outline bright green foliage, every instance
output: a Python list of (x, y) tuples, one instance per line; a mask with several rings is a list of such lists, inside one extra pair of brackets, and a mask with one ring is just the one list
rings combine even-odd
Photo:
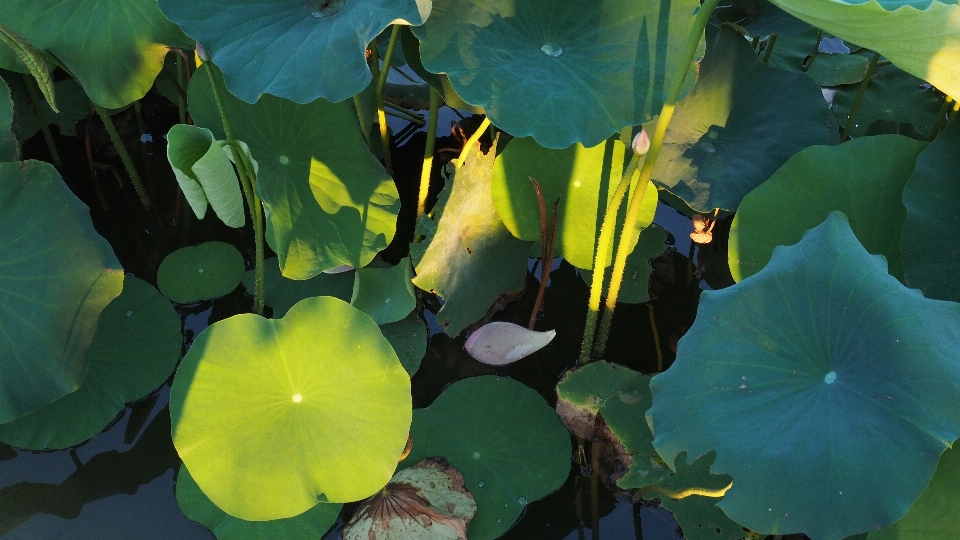
[(960, 302), (960, 280), (954, 279), (960, 269), (960, 237), (953, 233), (960, 228), (960, 216), (956, 211), (956, 204), (960, 198), (960, 125), (955, 122), (935, 140), (918, 156), (915, 169), (903, 191), (903, 202), (907, 212), (900, 241), (906, 284), (911, 287), (919, 288), (927, 297)]
[[(266, 95), (252, 106), (224, 92), (223, 98), (235, 137), (246, 142), (259, 165), (256, 190), (263, 202), (267, 217), (266, 240), (278, 256), (282, 274), (292, 279), (307, 279), (325, 270), (346, 264), (359, 268), (369, 263), (393, 239), (400, 203), (396, 187), (381, 165), (365, 145), (352, 101), (334, 104), (321, 99), (305, 105)], [(197, 125), (208, 128), (220, 139), (226, 138), (204, 66), (195, 75), (189, 90), (190, 110)]]
[(728, 257), (732, 275), (737, 282), (756, 273), (767, 263), (775, 246), (796, 243), (806, 230), (817, 225), (832, 211), (842, 211), (847, 215), (858, 239), (870, 253), (881, 254), (887, 258), (890, 273), (898, 277), (902, 275), (899, 239), (906, 212), (901, 202), (901, 193), (914, 168), (915, 159), (926, 144), (898, 135), (884, 135), (853, 140), (836, 147), (816, 146), (805, 149), (791, 158), (767, 181), (746, 196), (740, 206), (731, 228)]
[(527, 255), (531, 243), (516, 239), (499, 218), (490, 195), (495, 153), (492, 148), (486, 156), (476, 147), (460, 168), (456, 169), (439, 196), (433, 219), (423, 217), (416, 232), (425, 236), (425, 240), (410, 246), (417, 275), (412, 282), (421, 289), (436, 293), (445, 301), (437, 315), (437, 322), (449, 336), (456, 337), (465, 328), (483, 317), (501, 294), (521, 290), (525, 282)]
[(244, 259), (234, 246), (223, 242), (214, 241), (178, 249), (164, 258), (157, 271), (157, 285), (161, 292), (172, 301), (181, 304), (210, 299), (228, 294), (234, 290), (243, 278), (244, 270)]
[(491, 540), (503, 534), (520, 515), (527, 504), (545, 496), (563, 484), (570, 471), (571, 453), (569, 434), (541, 396), (523, 384), (510, 379), (492, 376), (480, 376), (452, 383), (428, 408), (415, 410), (411, 434), (414, 442), (412, 452), (402, 464), (414, 464), (425, 457), (441, 456), (463, 474), (466, 487), (474, 496), (478, 511), (468, 530), (469, 540)]
[(343, 505), (334, 503), (321, 503), (294, 517), (268, 521), (246, 521), (229, 515), (219, 508), (207, 497), (196, 483), (185, 466), (181, 464), (177, 474), (176, 489), (176, 501), (186, 517), (202, 525), (211, 531), (218, 540), (265, 540), (272, 539), (295, 540), (315, 540), (323, 536), (336, 522)]
[(123, 289), (123, 270), (108, 243), (97, 234), (90, 219), (88, 207), (67, 188), (51, 164), (32, 161), (0, 164), (0, 279), (0, 423), (9, 422), (78, 389), (89, 366), (86, 353), (94, 337), (101, 312)]
[[(294, 280), (281, 276), (275, 256), (265, 260), (265, 304), (273, 309), (274, 318), (282, 318), (289, 309), (299, 301), (309, 297), (322, 296), (331, 296), (346, 301), (350, 300), (354, 279), (354, 272), (345, 272), (333, 274), (321, 273), (307, 280)], [(243, 283), (248, 293), (253, 294), (255, 274), (255, 269), (251, 269), (244, 274)]]
[(879, 531), (871, 532), (866, 540), (952, 540), (960, 536), (960, 524), (955, 517), (960, 510), (960, 485), (957, 481), (960, 476), (960, 453), (955, 442), (953, 447), (945, 451), (941, 456), (933, 477), (920, 496), (901, 520)]
[[(668, 249), (666, 231), (658, 225), (653, 224), (642, 231), (637, 245), (627, 258), (621, 289), (617, 298), (617, 303), (636, 304), (647, 302), (650, 298), (649, 293), (650, 277), (653, 271), (652, 260), (663, 254)], [(592, 270), (581, 270), (580, 275), (586, 285), (592, 285)], [(609, 290), (610, 277), (612, 272), (608, 269), (604, 280), (603, 291)], [(647, 193), (652, 193), (652, 186)]]
[(160, 6), (164, 13), (200, 42), (216, 64), (222, 68), (229, 91), (249, 103), (256, 103), (263, 93), (280, 97), (303, 104), (322, 98), (334, 102), (342, 101), (362, 91), (371, 79), (364, 52), (368, 43), (390, 24), (422, 24), (430, 12), (431, 0), (366, 0), (362, 1), (324, 0), (287, 1), (283, 0), (209, 0), (202, 2), (187, 0), (160, 0)]
[(366, 313), (379, 325), (400, 321), (416, 308), (416, 298), (412, 282), (413, 270), (409, 260), (405, 258), (396, 266), (384, 268), (370, 267), (356, 269), (350, 304)]
[(80, 444), (97, 434), (114, 419), (127, 403), (138, 400), (162, 385), (173, 371), (180, 354), (182, 340), (180, 318), (167, 300), (148, 283), (127, 275), (123, 282), (123, 292), (102, 311), (93, 341), (85, 356), (89, 369), (79, 389), (12, 422), (0, 425), (0, 440), (24, 449), (60, 449)]
[(96, 2), (81, 0), (6, 0), (0, 23), (9, 27), (38, 49), (46, 49), (60, 59), (77, 78), (93, 101), (107, 108), (122, 107), (144, 96), (151, 87), (163, 64), (163, 59), (169, 47), (193, 48), (193, 42), (175, 25), (166, 19), (160, 11), (155, 0), (107, 0)]
[(699, 5), (696, 0), (603, 0), (572, 4), (563, 0), (435, 0), (432, 13), (427, 23), (412, 30), (421, 41), (421, 60), (428, 71), (447, 74), (454, 89), (466, 102), (484, 107), (493, 124), (518, 137), (533, 136), (543, 147), (560, 149), (577, 142), (591, 148), (626, 126), (641, 124), (660, 110), (670, 78), (685, 72), (687, 92), (696, 80), (694, 65), (687, 74), (679, 63)]
[(668, 462), (684, 450), (694, 457), (716, 450), (713, 472), (730, 474), (735, 482), (718, 506), (738, 523), (765, 535), (802, 531), (813, 538), (834, 539), (882, 527), (902, 517), (932, 476), (938, 457), (960, 433), (960, 365), (956, 361), (956, 344), (960, 337), (960, 305), (926, 299), (916, 290), (908, 289), (887, 273), (886, 262), (863, 249), (843, 215), (836, 211), (795, 245), (776, 249), (764, 270), (732, 287), (702, 294), (695, 323), (679, 342), (676, 361), (668, 371), (652, 378), (653, 405), (648, 414), (657, 451)]
[(20, 148), (19, 143), (11, 130), (13, 121), (14, 108), (9, 86), (0, 77), (0, 162), (7, 161), (15, 161), (19, 159), (20, 155)]
[(879, 52), (903, 70), (927, 81), (950, 95), (960, 95), (960, 7), (955, 0), (769, 0), (774, 4), (795, 16), (831, 34), (858, 45)]
[(321, 502), (350, 502), (368, 497), (389, 482), (406, 442), (411, 419), (410, 380), (393, 350), (371, 318), (343, 301), (327, 296), (302, 300), (281, 319), (269, 320), (253, 314), (238, 315), (211, 325), (199, 335), (177, 371), (170, 399), (173, 442), (198, 485), (216, 505), (234, 517), (254, 521), (294, 517)]
[[(942, 102), (935, 92), (926, 87), (924, 82), (895, 66), (887, 65), (875, 69), (856, 115), (855, 122), (850, 133), (853, 137), (860, 137), (866, 134), (871, 124), (877, 121), (912, 124), (918, 132), (924, 136), (928, 135), (934, 124)], [(840, 125), (845, 125), (859, 90), (859, 85), (851, 85), (839, 89), (834, 97), (834, 114)]]
[(411, 377), (417, 372), (426, 353), (428, 345), (428, 329), (426, 324), (416, 312), (412, 312), (402, 320), (396, 322), (380, 325), (381, 332), (390, 343), (404, 368)]
[(183, 193), (197, 217), (201, 220), (205, 215), (208, 204), (212, 206), (218, 217), (227, 225), (235, 228), (242, 227), (245, 222), (245, 211), (237, 175), (220, 142), (215, 140), (211, 131), (191, 125), (178, 124), (171, 128), (167, 137), (167, 157)]
[(748, 42), (732, 29), (724, 25), (709, 42), (697, 86), (678, 106), (666, 135), (660, 157), (654, 170), (653, 180), (681, 198), (696, 211), (709, 212), (716, 208), (735, 210), (746, 194), (765, 181), (790, 157), (808, 146), (830, 143), (830, 112), (819, 87), (806, 75), (786, 72), (763, 65), (755, 56)]
[[(491, 190), (497, 213), (514, 236), (524, 240), (539, 241), (541, 237), (541, 225), (539, 204), (530, 178), (536, 179), (543, 193), (549, 228), (554, 202), (559, 198), (555, 256), (562, 257), (578, 268), (589, 269), (593, 268), (596, 241), (607, 206), (622, 177), (622, 172), (632, 154), (618, 139), (610, 139), (591, 148), (576, 144), (561, 150), (544, 148), (531, 138), (513, 138), (495, 161)], [(636, 229), (637, 234), (651, 223), (657, 206), (656, 189), (648, 184)], [(618, 223), (622, 225), (627, 205), (622, 203)], [(606, 264), (612, 264), (612, 249)], [(635, 186), (637, 180), (636, 175), (632, 180)]]

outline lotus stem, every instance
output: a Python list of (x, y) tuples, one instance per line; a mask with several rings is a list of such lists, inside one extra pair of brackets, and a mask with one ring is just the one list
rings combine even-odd
[(468, 156), (483, 134), (491, 124), (488, 117), (484, 117), (484, 118), (477, 130), (474, 132), (464, 145), (459, 156), (453, 161), (454, 165), (458, 168), (462, 166)]
[(751, 43), (752, 49), (756, 52), (761, 39), (760, 36), (753, 36)]
[[(701, 6), (686, 41), (683, 55), (679, 64), (679, 71), (670, 83), (651, 143), (650, 148), (642, 165), (635, 194), (631, 197), (623, 229), (618, 242), (609, 289), (605, 305), (610, 314), (604, 316), (612, 318), (617, 299), (622, 283), (627, 257), (632, 248), (633, 232), (637, 222), (648, 185), (652, 177), (652, 173), (661, 149), (669, 123), (675, 110), (684, 81), (711, 13), (721, 0), (705, 0)], [(605, 345), (602, 340), (600, 346), (601, 351)], [(603, 336), (601, 327), (601, 339)]]
[(768, 41), (764, 57), (762, 63), (767, 65), (770, 58), (779, 34), (772, 33)]
[(112, 142), (115, 147), (142, 204), (146, 210), (150, 210), (151, 206), (151, 202), (142, 183), (130, 156), (120, 137), (112, 120), (109, 115), (108, 111), (98, 104), (91, 101), (98, 114), (101, 118), (105, 128)]
[(653, 304), (649, 303), (647, 305), (651, 328), (655, 349), (657, 356), (657, 371), (658, 373), (663, 371), (663, 357), (655, 315), (655, 310)]
[(178, 95), (178, 117), (181, 124), (187, 124), (186, 111), (186, 102), (187, 98), (183, 86), (185, 83), (185, 76), (187, 68), (184, 65), (184, 61), (181, 57), (176, 59), (177, 69), (176, 88)]
[(367, 121), (359, 94), (353, 96), (353, 100), (357, 113), (362, 135), (366, 143), (368, 148), (372, 149), (372, 145), (369, 132), (369, 125)]
[(840, 141), (842, 143), (846, 141), (854, 125), (854, 121), (874, 71), (880, 58), (880, 53), (876, 52), (868, 67), (868, 69), (861, 84), (857, 95), (853, 104), (847, 121), (841, 134)]
[(818, 55), (820, 45), (822, 41), (823, 35), (823, 31), (819, 29), (818, 33), (818, 37), (815, 46), (811, 55), (809, 61), (802, 66), (802, 71), (805, 72), (809, 70)]
[[(377, 91), (375, 96), (377, 109), (377, 113), (382, 155), (385, 169), (389, 175), (393, 176), (392, 162), (390, 151), (390, 138), (381, 94), (382, 86), (379, 89), (375, 87)], [(379, 56), (376, 42), (374, 40), (370, 45), (371, 55), (371, 68), (374, 79), (379, 86), (379, 80), (381, 76), (381, 71), (379, 65)], [(389, 67), (388, 63), (385, 63), (383, 72), (386, 72)]]
[(535, 326), (542, 304), (548, 279), (551, 272), (555, 238), (556, 234), (559, 198), (554, 203), (552, 219), (552, 230), (548, 238), (547, 231), (547, 220), (545, 203), (541, 188), (536, 180), (530, 177), (537, 197), (540, 214), (541, 242), (541, 248), (540, 283), (535, 301), (528, 324), (528, 329), (533, 330)]
[(398, 111), (389, 110), (385, 108), (383, 112), (387, 115), (404, 120), (421, 127), (426, 124), (424, 120), (414, 117)]
[(384, 106), (393, 110), (404, 114), (411, 117), (416, 118), (422, 121), (425, 120), (424, 116), (416, 112), (398, 105), (392, 103), (384, 99)]
[(378, 100), (382, 100), (383, 87), (384, 87), (395, 50), (398, 39), (400, 35), (401, 29), (400, 25), (394, 24), (392, 27), (387, 49), (383, 59), (383, 66), (378, 75), (375, 89)]
[(440, 93), (435, 89), (431, 88), (429, 120), (427, 130), (427, 137), (419, 188), (417, 213), (415, 223), (419, 223), (420, 217), (424, 214), (427, 196), (428, 196), (433, 159), (435, 150), (436, 132), (438, 121), (438, 115), (440, 104)]
[(26, 74), (22, 74), (23, 80), (26, 87), (31, 106), (40, 121), (41, 129), (45, 142), (51, 155), (51, 159), (57, 169), (62, 169), (62, 163), (51, 133), (45, 113), (40, 105), (39, 99), (33, 85), (33, 81)]

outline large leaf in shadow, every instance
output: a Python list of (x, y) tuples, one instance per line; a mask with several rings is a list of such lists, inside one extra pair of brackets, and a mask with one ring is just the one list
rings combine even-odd
[(960, 96), (960, 7), (955, 0), (769, 0), (774, 4), (791, 14), (835, 36), (880, 53), (902, 69), (931, 83), (947, 94)]
[(165, 55), (170, 47), (193, 48), (194, 44), (177, 26), (166, 19), (157, 6), (156, 0), (107, 0), (92, 2), (81, 0), (6, 0), (0, 19), (0, 23), (9, 27), (37, 48), (48, 50), (61, 60), (79, 80), (92, 100), (106, 108), (119, 108), (145, 96), (162, 68)]
[(916, 157), (926, 144), (900, 135), (883, 135), (853, 140), (836, 147), (818, 146), (807, 148), (789, 159), (772, 177), (744, 198), (733, 221), (730, 234), (728, 256), (732, 277), (738, 281), (756, 273), (767, 263), (775, 246), (796, 243), (806, 230), (817, 225), (832, 211), (839, 210), (846, 214), (858, 238), (870, 253), (881, 254), (887, 258), (890, 273), (899, 278), (902, 274), (899, 239), (906, 212), (901, 201), (901, 193), (914, 168)]
[(928, 299), (889, 276), (884, 258), (870, 255), (858, 241), (843, 214), (836, 211), (794, 245), (777, 248), (765, 269), (731, 288), (703, 293), (694, 324), (679, 343), (676, 360), (669, 370), (652, 378), (653, 405), (648, 414), (657, 451), (667, 462), (684, 450), (694, 457), (715, 449), (714, 472), (731, 474), (735, 482), (718, 506), (738, 523), (765, 535), (802, 532), (813, 538), (838, 539), (884, 526), (903, 516), (931, 478), (939, 456), (960, 434), (960, 364), (956, 360), (956, 344), (960, 337), (960, 305)]
[(717, 208), (735, 210), (745, 195), (769, 178), (788, 158), (808, 146), (830, 143), (830, 111), (817, 84), (805, 74), (790, 73), (763, 65), (755, 56), (748, 42), (735, 31), (724, 25), (709, 43), (697, 86), (678, 106), (665, 138), (661, 154), (654, 171), (653, 180), (683, 199), (693, 209), (704, 212)]
[[(353, 104), (349, 102), (334, 104), (321, 99), (305, 105), (266, 95), (252, 106), (226, 93), (222, 94), (235, 137), (247, 143), (259, 166), (256, 188), (266, 210), (268, 244), (277, 253), (282, 275), (292, 279), (307, 279), (325, 270), (345, 264), (358, 268), (367, 265), (393, 238), (400, 204), (396, 186), (364, 143)], [(226, 139), (204, 65), (197, 72), (189, 89), (190, 110), (197, 125), (210, 129), (218, 139)]]
[(577, 142), (591, 148), (625, 126), (641, 124), (660, 110), (670, 78), (684, 72), (687, 91), (697, 79), (692, 65), (688, 75), (679, 62), (699, 4), (696, 0), (603, 0), (575, 4), (560, 0), (436, 0), (428, 22), (412, 30), (421, 42), (420, 51), (423, 64), (428, 71), (446, 74), (456, 91), (466, 102), (484, 107), (493, 124), (518, 137), (531, 136), (547, 148), (565, 148)]
[(569, 434), (547, 403), (536, 391), (512, 379), (482, 375), (450, 384), (429, 407), (415, 410), (411, 433), (414, 448), (400, 466), (412, 466), (426, 457), (441, 456), (462, 473), (466, 489), (475, 497), (477, 512), (468, 529), (469, 540), (491, 540), (500, 536), (520, 517), (528, 503), (544, 497), (561, 486), (569, 475), (571, 450)]
[(162, 385), (173, 371), (180, 354), (182, 341), (180, 318), (169, 302), (149, 284), (131, 276), (125, 276), (122, 291), (102, 312), (94, 339), (86, 354), (89, 369), (79, 389), (12, 422), (0, 425), (0, 440), (21, 448), (34, 449), (62, 449), (79, 444), (96, 435), (122, 411), (127, 403), (139, 400)]
[(270, 539), (303, 540), (321, 538), (336, 522), (343, 505), (332, 503), (321, 503), (298, 515), (290, 518), (266, 521), (247, 521), (231, 516), (216, 506), (202, 491), (185, 466), (181, 464), (176, 477), (176, 498), (178, 506), (187, 518), (202, 525), (211, 531), (218, 540), (263, 540)]
[(900, 241), (906, 284), (911, 287), (918, 288), (928, 297), (960, 302), (960, 280), (955, 278), (960, 270), (960, 239), (954, 232), (960, 229), (960, 216), (955, 209), (960, 196), (960, 124), (954, 123), (918, 155), (914, 172), (903, 191), (902, 199), (907, 212)]
[(469, 104), (463, 101), (453, 88), (446, 74), (436, 74), (428, 72), (423, 66), (420, 57), (420, 43), (408, 28), (404, 28), (401, 37), (402, 50), (408, 66), (422, 79), (441, 94), (444, 103), (453, 108), (470, 111), (475, 114), (485, 114), (483, 108), (478, 106)]
[[(561, 150), (544, 148), (532, 138), (513, 138), (495, 161), (491, 190), (497, 213), (514, 236), (523, 240), (538, 241), (541, 237), (540, 207), (530, 177), (538, 181), (545, 201), (548, 218), (552, 215), (553, 204), (559, 198), (555, 253), (579, 268), (589, 269), (593, 268), (596, 243), (605, 210), (622, 177), (622, 172), (631, 154), (619, 140), (612, 139), (590, 148), (577, 144)], [(652, 222), (658, 201), (656, 187), (648, 185), (635, 231), (637, 235)], [(617, 222), (620, 229), (628, 205), (622, 202)], [(632, 179), (631, 194), (639, 176), (635, 174)], [(612, 252), (605, 263), (612, 264)]]
[(85, 354), (93, 339), (101, 312), (123, 289), (123, 271), (109, 244), (97, 234), (90, 219), (88, 207), (70, 191), (50, 163), (31, 161), (0, 164), (0, 251), (4, 254), (0, 262), (0, 423), (9, 422), (78, 389), (86, 373), (88, 362)]
[(7, 161), (15, 161), (19, 159), (20, 155), (20, 148), (19, 143), (12, 130), (14, 111), (14, 105), (9, 87), (4, 80), (0, 77), (0, 162)]
[[(265, 304), (273, 309), (273, 318), (282, 318), (289, 309), (299, 301), (309, 297), (322, 296), (331, 296), (346, 301), (350, 300), (355, 279), (353, 271), (331, 274), (321, 273), (307, 280), (294, 280), (282, 277), (275, 256), (264, 260), (265, 272)], [(254, 294), (255, 269), (251, 269), (244, 274), (243, 281), (244, 286), (250, 295)]]
[(329, 297), (303, 299), (281, 319), (269, 320), (253, 314), (238, 315), (209, 326), (197, 338), (178, 369), (170, 397), (173, 442), (198, 485), (217, 506), (234, 517), (254, 521), (293, 517), (321, 502), (349, 502), (368, 497), (388, 483), (406, 443), (412, 413), (409, 377), (389, 344), (371, 318), (343, 301)]
[(518, 291), (524, 287), (527, 256), (531, 242), (516, 239), (498, 217), (491, 194), (491, 180), (494, 164), (494, 149), (485, 155), (477, 146), (469, 155), (463, 165), (456, 169), (439, 196), (433, 219), (423, 217), (417, 231), (426, 237), (420, 242), (410, 246), (417, 274), (412, 283), (421, 289), (435, 293), (444, 299), (444, 305), (437, 314), (437, 322), (449, 336), (455, 337), (465, 328), (483, 317), (494, 302), (504, 293)]
[(229, 91), (249, 103), (254, 103), (264, 94), (282, 97), (298, 103), (309, 103), (320, 97), (336, 103), (361, 92), (372, 79), (365, 58), (366, 45), (391, 23), (422, 24), (430, 12), (431, 0), (309, 0), (299, 1), (279, 0), (209, 0), (202, 2), (190, 0), (159, 0), (164, 13), (200, 42), (216, 64), (222, 68)]

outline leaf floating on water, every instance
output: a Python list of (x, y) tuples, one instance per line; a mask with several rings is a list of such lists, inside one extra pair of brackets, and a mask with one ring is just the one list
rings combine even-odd
[(464, 347), (470, 356), (484, 364), (495, 366), (507, 365), (523, 358), (541, 349), (551, 342), (556, 335), (555, 329), (545, 332), (533, 331), (512, 323), (502, 322), (492, 322), (483, 326), (472, 334), (467, 340)]
[(363, 503), (343, 530), (343, 540), (375, 540), (393, 538), (426, 539), (466, 539), (466, 530), (477, 509), (473, 496), (465, 490), (462, 474), (441, 458), (428, 458), (413, 467), (397, 473), (384, 489)]

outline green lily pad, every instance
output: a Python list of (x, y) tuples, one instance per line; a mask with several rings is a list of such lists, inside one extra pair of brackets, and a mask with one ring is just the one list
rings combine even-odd
[(157, 270), (157, 285), (161, 292), (172, 301), (182, 304), (219, 297), (232, 292), (242, 280), (244, 272), (244, 259), (234, 246), (223, 242), (206, 242), (195, 246), (185, 247), (177, 250), (165, 257)]
[(820, 53), (806, 72), (821, 86), (835, 86), (859, 83), (863, 80), (869, 67), (870, 60), (863, 56), (850, 54), (828, 54)]
[(431, 0), (367, 0), (363, 2), (314, 0), (291, 2), (283, 0), (255, 1), (216, 0), (198, 3), (187, 0), (160, 0), (159, 4), (164, 13), (202, 44), (212, 59), (223, 71), (230, 92), (249, 103), (255, 103), (264, 94), (282, 97), (301, 104), (309, 103), (319, 98), (334, 102), (340, 102), (362, 91), (372, 79), (365, 57), (365, 47), (389, 24), (422, 24), (430, 13)]
[[(351, 298), (354, 279), (353, 272), (347, 272), (332, 274), (321, 273), (307, 280), (293, 280), (282, 276), (275, 256), (264, 260), (265, 270), (265, 304), (273, 309), (274, 318), (282, 318), (291, 307), (301, 300), (309, 297), (324, 296), (331, 296), (348, 302)], [(252, 295), (254, 290), (255, 269), (251, 269), (244, 274), (243, 283), (248, 293)]]
[[(649, 291), (650, 277), (653, 271), (652, 260), (663, 254), (668, 248), (666, 243), (668, 237), (666, 231), (658, 225), (652, 224), (641, 232), (637, 245), (627, 258), (621, 288), (617, 299), (617, 303), (636, 304), (647, 302), (650, 298)], [(593, 271), (587, 270), (580, 270), (581, 278), (588, 286), (592, 284)], [(607, 271), (605, 275), (603, 290), (609, 290), (611, 271)]]
[(11, 129), (13, 124), (14, 106), (9, 87), (4, 80), (0, 77), (0, 162), (9, 161), (17, 161), (20, 157), (20, 148), (19, 143)]
[(408, 66), (423, 80), (440, 93), (444, 102), (450, 107), (471, 112), (475, 114), (485, 114), (484, 108), (464, 102), (456, 92), (445, 74), (435, 74), (428, 71), (423, 67), (420, 55), (420, 43), (409, 28), (405, 27), (402, 32), (401, 39), (401, 44)]
[(868, 49), (878, 52), (902, 69), (929, 82), (947, 94), (960, 96), (960, 6), (953, 0), (770, 0), (774, 5), (828, 33)]
[(79, 389), (12, 422), (0, 425), (0, 440), (21, 448), (37, 450), (65, 448), (79, 444), (96, 435), (122, 411), (127, 403), (139, 400), (162, 385), (173, 371), (179, 358), (182, 343), (180, 318), (167, 299), (148, 283), (127, 275), (123, 282), (123, 291), (101, 313), (94, 340), (86, 353), (89, 369)]
[(960, 397), (960, 365), (956, 361), (955, 345), (960, 337), (960, 304), (926, 299), (888, 274), (884, 258), (870, 255), (859, 243), (843, 214), (835, 211), (794, 245), (776, 249), (766, 268), (731, 288), (702, 293), (696, 321), (679, 343), (675, 364), (651, 381), (653, 404), (647, 415), (655, 435), (654, 446), (666, 461), (685, 450), (694, 457), (716, 450), (713, 472), (730, 474), (735, 481), (718, 506), (735, 521), (764, 535), (803, 532), (813, 538), (838, 538), (880, 528), (902, 517), (932, 476), (939, 455), (960, 435), (960, 411), (954, 405)]
[(350, 304), (368, 314), (379, 325), (396, 322), (405, 318), (416, 306), (416, 299), (412, 281), (413, 271), (409, 259), (404, 259), (397, 265), (385, 268), (370, 267), (356, 269)]
[[(607, 205), (622, 177), (622, 172), (631, 154), (619, 140), (612, 139), (591, 148), (576, 144), (561, 150), (546, 149), (531, 138), (513, 138), (495, 161), (491, 190), (497, 213), (507, 228), (514, 236), (523, 240), (537, 241), (541, 239), (540, 208), (530, 177), (534, 178), (541, 187), (549, 220), (552, 215), (553, 202), (559, 198), (555, 255), (562, 257), (578, 268), (589, 269), (593, 267), (596, 242)], [(656, 188), (648, 183), (635, 234), (652, 223), (657, 204)], [(618, 223), (622, 224), (628, 204), (622, 203)], [(636, 173), (632, 180), (635, 185), (639, 177)], [(606, 265), (613, 263), (611, 252)]]
[(426, 324), (415, 311), (399, 321), (380, 325), (381, 332), (390, 343), (408, 374), (412, 377), (418, 370), (427, 350), (429, 332)]
[(952, 278), (960, 269), (960, 238), (951, 233), (960, 227), (960, 217), (956, 212), (955, 202), (960, 200), (960, 153), (956, 152), (960, 145), (960, 124), (955, 122), (943, 132), (917, 157), (915, 170), (904, 188), (902, 198), (907, 213), (900, 241), (906, 284), (911, 287), (920, 289), (927, 297), (960, 302), (960, 283)]
[(960, 525), (955, 518), (960, 508), (960, 485), (956, 482), (960, 475), (960, 451), (955, 442), (953, 447), (945, 451), (941, 456), (935, 472), (929, 484), (904, 517), (893, 524), (878, 531), (871, 532), (866, 540), (951, 540), (960, 536)]
[(729, 27), (723, 26), (709, 43), (697, 86), (678, 106), (667, 132), (659, 159), (654, 169), (653, 180), (681, 198), (696, 211), (709, 212), (716, 208), (735, 210), (747, 194), (770, 177), (787, 159), (808, 146), (829, 143), (831, 138), (830, 111), (817, 84), (804, 74), (789, 73), (763, 65), (756, 57), (747, 41)]
[(109, 0), (98, 2), (87, 2), (83, 0), (8, 0), (0, 21), (39, 49), (48, 50), (63, 62), (77, 78), (93, 101), (107, 108), (119, 108), (144, 96), (151, 87), (162, 66), (169, 47), (193, 48), (193, 42), (179, 28), (164, 17), (154, 0)]
[(446, 74), (457, 93), (467, 102), (483, 107), (494, 125), (518, 137), (531, 136), (547, 148), (565, 148), (576, 142), (592, 148), (624, 127), (645, 122), (660, 110), (669, 79), (684, 72), (686, 92), (696, 82), (696, 59), (687, 74), (679, 63), (700, 2), (693, 0), (672, 0), (668, 2), (608, 0), (572, 5), (562, 0), (526, 0), (489, 2), (485, 0), (434, 0), (433, 11), (425, 24), (411, 29), (419, 40), (422, 63), (429, 72)]
[(296, 540), (311, 540), (322, 537), (336, 523), (343, 504), (327, 503), (317, 504), (305, 512), (290, 518), (265, 521), (246, 521), (229, 515), (215, 505), (203, 492), (192, 477), (184, 464), (181, 464), (176, 477), (176, 497), (178, 505), (187, 518), (202, 525), (211, 531), (218, 540), (256, 540), (273, 539)]
[[(876, 68), (858, 109), (853, 127), (850, 133), (854, 138), (866, 135), (871, 124), (878, 121), (912, 124), (923, 135), (929, 134), (935, 123), (942, 101), (926, 83), (893, 65), (889, 65)], [(859, 84), (839, 88), (833, 100), (834, 113), (840, 125), (845, 125), (859, 91)]]
[(193, 125), (177, 124), (170, 129), (167, 136), (167, 157), (183, 193), (198, 219), (204, 218), (209, 203), (224, 224), (234, 228), (242, 227), (245, 222), (245, 210), (238, 177), (220, 142), (215, 140), (211, 131)]
[(512, 379), (490, 376), (480, 376), (452, 383), (428, 408), (415, 410), (411, 433), (414, 442), (411, 453), (401, 465), (416, 463), (426, 457), (441, 456), (463, 474), (466, 487), (474, 496), (478, 511), (468, 530), (469, 540), (491, 540), (500, 536), (513, 525), (528, 503), (544, 497), (561, 486), (570, 472), (571, 460), (570, 436), (548, 404), (534, 390)]
[(31, 161), (0, 164), (0, 250), (4, 255), (0, 263), (0, 424), (9, 422), (78, 389), (87, 371), (87, 350), (93, 341), (101, 311), (122, 291), (123, 270), (108, 243), (97, 234), (90, 219), (88, 207), (67, 188), (51, 164)]
[(836, 147), (816, 146), (805, 149), (789, 159), (771, 178), (746, 196), (740, 206), (732, 224), (728, 249), (730, 270), (734, 279), (740, 281), (758, 272), (768, 261), (775, 246), (796, 243), (805, 231), (821, 222), (831, 211), (840, 210), (848, 216), (858, 238), (871, 253), (884, 255), (888, 260), (890, 273), (899, 278), (902, 274), (899, 239), (906, 212), (901, 201), (901, 193), (914, 168), (916, 157), (924, 147), (924, 143), (898, 135), (884, 135), (853, 140)]
[(493, 150), (484, 156), (478, 145), (460, 168), (455, 170), (438, 198), (433, 220), (423, 217), (416, 232), (427, 238), (410, 247), (417, 274), (412, 283), (421, 289), (435, 293), (443, 298), (445, 304), (437, 314), (437, 322), (449, 336), (456, 337), (463, 329), (485, 316), (491, 305), (503, 294), (521, 290), (525, 282), (527, 256), (531, 243), (516, 239), (504, 225), (498, 216), (490, 193), (495, 154)]
[(441, 458), (439, 459), (427, 459), (408, 469), (398, 472), (382, 491), (363, 503), (343, 529), (342, 536), (344, 540), (388, 540), (392, 539), (429, 540), (441, 540), (466, 539), (466, 528), (478, 509), (472, 495), (464, 489), (464, 477)]
[[(805, 72), (816, 81), (819, 86), (833, 86), (853, 84), (861, 82), (865, 76), (870, 63), (870, 58), (860, 54), (849, 54), (849, 49), (844, 52), (828, 53), (823, 50), (827, 37), (820, 41), (819, 52), (815, 58), (811, 58), (821, 35), (817, 29), (808, 26), (805, 30), (791, 35), (778, 35), (768, 62), (772, 66), (789, 71), (798, 72)], [(764, 57), (766, 51), (759, 54)]]
[[(400, 205), (398, 192), (391, 178), (368, 149), (363, 139), (352, 102), (333, 104), (320, 99), (304, 106), (268, 95), (252, 106), (224, 92), (224, 104), (236, 137), (246, 142), (259, 165), (256, 190), (264, 205), (267, 217), (266, 238), (271, 248), (277, 253), (283, 275), (292, 279), (307, 279), (325, 270), (346, 264), (359, 268), (368, 264), (393, 238)], [(203, 65), (197, 72), (189, 89), (190, 110), (197, 125), (210, 129), (218, 139), (225, 139), (206, 69)]]
[(211, 501), (232, 516), (253, 522), (297, 516), (320, 502), (350, 502), (370, 496), (388, 482), (405, 447), (411, 420), (410, 380), (386, 339), (370, 318), (343, 301), (328, 296), (302, 300), (281, 319), (271, 320), (252, 314), (238, 315), (211, 325), (199, 335), (179, 367), (170, 397), (173, 442), (194, 479)]

